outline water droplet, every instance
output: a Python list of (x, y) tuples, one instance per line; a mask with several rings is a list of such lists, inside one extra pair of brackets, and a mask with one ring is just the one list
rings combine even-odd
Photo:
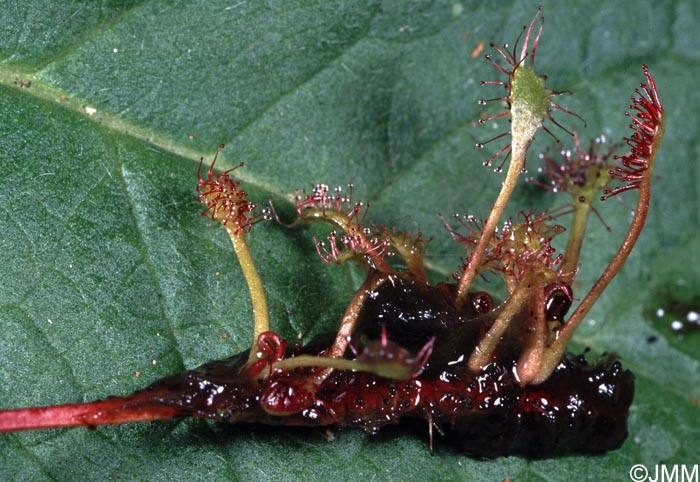
[(700, 301), (694, 295), (686, 296), (675, 290), (667, 290), (668, 286), (654, 293), (650, 301), (650, 308), (647, 315), (655, 331), (651, 333), (646, 333), (648, 343), (652, 343), (650, 339), (664, 337), (670, 345), (679, 350), (696, 356), (700, 332)]

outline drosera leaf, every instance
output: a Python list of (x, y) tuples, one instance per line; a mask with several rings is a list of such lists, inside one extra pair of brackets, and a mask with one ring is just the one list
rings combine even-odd
[[(507, 40), (532, 13), (532, 5), (440, 2), (413, 12), (371, 2), (288, 2), (164, 5), (149, 1), (106, 15), (109, 21), (59, 22), (75, 9), (47, 15), (39, 3), (28, 1), (19, 10), (3, 11), (3, 25), (15, 25), (19, 33), (3, 46), (0, 68), (0, 232), (0, 408), (86, 400), (141, 388), (155, 378), (235, 353), (249, 344), (251, 312), (226, 236), (201, 218), (194, 191), (197, 158), (227, 142), (223, 167), (246, 161), (252, 196), (262, 200), (317, 182), (356, 185), (362, 198), (372, 200), (376, 220), (437, 236), (428, 249), (436, 280), (453, 270), (459, 260), (435, 213), (482, 210), (501, 178), (479, 165), (485, 158), (471, 147), (480, 139), (477, 82), (491, 77), (487, 63), (468, 55), (481, 40)], [(668, 344), (643, 311), (649, 288), (696, 285), (693, 274), (659, 268), (668, 260), (692, 256), (691, 242), (698, 234), (695, 160), (700, 102), (695, 84), (700, 67), (686, 46), (700, 24), (688, 3), (622, 2), (587, 15), (589, 3), (543, 2), (548, 29), (536, 59), (558, 86), (576, 91), (569, 105), (588, 121), (590, 137), (604, 133), (613, 140), (627, 133), (622, 112), (642, 61), (653, 69), (669, 115), (648, 224), (636, 251), (575, 338), (577, 346), (616, 351), (637, 375), (638, 391), (632, 409), (630, 440), (617, 452), (601, 457), (526, 462), (520, 458), (476, 462), (443, 446), (431, 457), (424, 439), (398, 431), (373, 440), (356, 431), (336, 431), (331, 442), (324, 431), (221, 427), (195, 421), (0, 436), (0, 471), (10, 479), (71, 480), (78, 472), (88, 479), (322, 479), (332, 471), (349, 480), (374, 478), (570, 480), (572, 472), (581, 478), (620, 479), (634, 463), (693, 464), (697, 459), (699, 358), (673, 344), (697, 342), (692, 336)], [(320, 265), (308, 238), (269, 224), (251, 235), (251, 245), (269, 296), (274, 325), (288, 338), (332, 330), (358, 279), (345, 270)], [(584, 244), (581, 284), (592, 281), (616, 247), (630, 207), (609, 201), (604, 216), (615, 232), (594, 225)], [(516, 195), (517, 203), (554, 206), (561, 201), (528, 189)], [(29, 39), (49, 39), (62, 50), (46, 50)], [(28, 89), (14, 83), (25, 76), (33, 81)], [(89, 117), (82, 106), (93, 106), (98, 113)], [(27, 23), (41, 14), (47, 21)], [(59, 96), (74, 102), (69, 109)]]

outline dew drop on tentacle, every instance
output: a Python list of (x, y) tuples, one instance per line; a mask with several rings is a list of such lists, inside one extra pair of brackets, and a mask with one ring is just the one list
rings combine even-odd
[(494, 309), (495, 305), (493, 299), (489, 293), (481, 291), (473, 294), (472, 297), (472, 303), (473, 307), (477, 314), (485, 314), (490, 312)]

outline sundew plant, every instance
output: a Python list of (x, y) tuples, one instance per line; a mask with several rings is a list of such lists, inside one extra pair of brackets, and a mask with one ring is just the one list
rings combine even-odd
[[(181, 402), (131, 405), (132, 418), (116, 419), (102, 407), (89, 415), (55, 411), (0, 412), (2, 430), (207, 416), (83, 429), (56, 429), (0, 435), (0, 465), (9, 479), (138, 478), (277, 479), (322, 478), (332, 472), (342, 478), (542, 479), (626, 477), (632, 465), (690, 465), (696, 460), (699, 280), (687, 257), (697, 242), (692, 161), (694, 122), (693, 6), (682, 3), (603, 6), (593, 13), (587, 5), (466, 4), (305, 3), (163, 4), (154, 3), (39, 5), (28, 3), (5, 10), (0, 87), (3, 215), (0, 219), (3, 281), (0, 287), (0, 409), (83, 403), (129, 393), (213, 360), (232, 358), (233, 365), (215, 365), (198, 380), (199, 391), (177, 400), (191, 402), (222, 372), (254, 397), (257, 425), (220, 424), (251, 405), (205, 403), (205, 412), (181, 411)], [(552, 402), (575, 395), (590, 377), (611, 377), (595, 397), (623, 393), (612, 432), (563, 429), (562, 439), (537, 451), (527, 441), (540, 429), (490, 432), (492, 425), (461, 416), (475, 402), (492, 404), (471, 392), (469, 380), (499, 383), (510, 404), (505, 420), (523, 413), (537, 394)], [(432, 324), (408, 301), (449, 313), (450, 322)], [(387, 412), (379, 395), (401, 381), (394, 411)], [(561, 364), (564, 349), (588, 357), (592, 372), (579, 372), (580, 357)], [(350, 406), (323, 385), (331, 382), (353, 396)], [(300, 420), (304, 428), (270, 428), (281, 420)], [(407, 325), (384, 319), (409, 313)], [(616, 449), (592, 459), (573, 455)], [(484, 461), (476, 456), (525, 455)], [(69, 422), (53, 423), (58, 412)]]

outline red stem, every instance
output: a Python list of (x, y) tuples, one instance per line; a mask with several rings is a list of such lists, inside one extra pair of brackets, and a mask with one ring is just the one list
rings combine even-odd
[(180, 411), (176, 407), (168, 406), (153, 401), (145, 402), (133, 396), (127, 397), (113, 397), (103, 400), (92, 402), (6, 410), (0, 410), (0, 432), (10, 432), (28, 430), (68, 427), (78, 427), (93, 428), (100, 425), (115, 424), (139, 421), (149, 421), (171, 419), (180, 415)]

